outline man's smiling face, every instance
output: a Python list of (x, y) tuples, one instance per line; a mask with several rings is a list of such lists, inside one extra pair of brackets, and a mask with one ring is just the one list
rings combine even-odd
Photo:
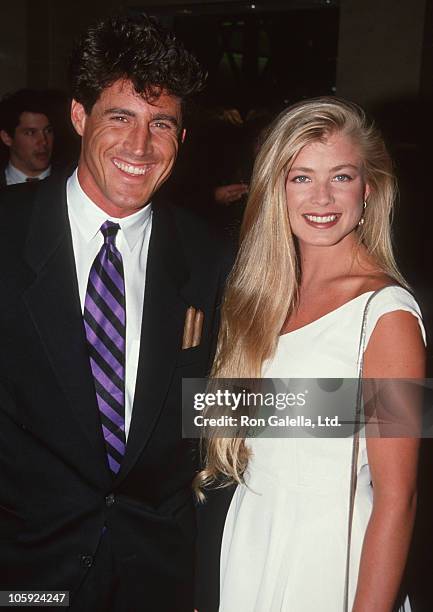
[(181, 123), (181, 101), (163, 91), (159, 97), (149, 102), (136, 93), (131, 81), (119, 80), (104, 90), (88, 115), (81, 104), (74, 100), (72, 104), (71, 115), (75, 129), (82, 137), (81, 155), (78, 167), (78, 175), (82, 188), (91, 199), (110, 216), (121, 218), (130, 215), (146, 205), (157, 190), (170, 175), (178, 152)]

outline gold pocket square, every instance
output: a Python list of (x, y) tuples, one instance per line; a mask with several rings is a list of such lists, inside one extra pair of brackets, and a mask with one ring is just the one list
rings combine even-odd
[(204, 313), (200, 310), (190, 305), (186, 312), (182, 345), (182, 350), (199, 346), (201, 339), (204, 317)]

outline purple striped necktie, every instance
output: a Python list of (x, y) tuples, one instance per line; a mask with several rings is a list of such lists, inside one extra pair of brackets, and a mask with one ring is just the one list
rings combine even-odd
[(107, 220), (100, 229), (104, 237), (104, 242), (92, 265), (89, 276), (84, 308), (84, 322), (88, 346), (90, 363), (93, 375), (97, 400), (110, 470), (114, 475), (118, 473), (125, 450), (125, 341), (126, 318), (124, 275), (122, 257), (115, 244), (116, 235), (121, 226)]

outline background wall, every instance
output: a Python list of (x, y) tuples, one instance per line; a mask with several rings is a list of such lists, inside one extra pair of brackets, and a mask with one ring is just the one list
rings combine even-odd
[(337, 94), (359, 101), (362, 105), (371, 106), (384, 100), (406, 97), (414, 97), (418, 95), (420, 88), (423, 52), (424, 23), (426, 4), (426, 0), (342, 0), (340, 7), (340, 19), (339, 50), (337, 66)]
[(27, 0), (15, 0), (11, 3), (0, 3), (0, 94), (20, 88), (27, 84)]
[[(418, 96), (422, 83), (427, 81), (426, 74), (429, 64), (425, 62), (426, 40), (430, 40), (429, 55), (433, 57), (432, 42), (433, 32), (425, 31), (426, 0), (343, 0), (332, 3), (340, 6), (339, 47), (337, 66), (337, 94), (356, 100), (367, 106), (374, 105), (386, 99)], [(2, 3), (0, 10), (0, 95), (22, 86), (60, 88), (66, 87), (65, 62), (75, 36), (92, 20), (120, 6), (143, 8), (147, 6), (185, 5), (184, 0), (153, 0), (149, 3), (134, 1), (121, 2), (117, 0), (76, 0), (72, 2), (60, 2), (53, 0), (16, 0), (12, 3)], [(198, 0), (189, 0), (189, 5), (241, 5), (250, 3)], [(293, 2), (287, 0), (286, 5), (296, 7), (331, 4), (330, 2), (309, 0)], [(257, 7), (270, 5), (265, 2), (256, 2)]]

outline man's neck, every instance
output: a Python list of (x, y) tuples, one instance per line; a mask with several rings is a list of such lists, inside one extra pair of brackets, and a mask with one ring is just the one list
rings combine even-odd
[(5, 172), (6, 181), (8, 185), (13, 184), (26, 182), (27, 178), (34, 179), (39, 179), (41, 180), (49, 175), (51, 171), (51, 166), (40, 172), (36, 173), (32, 172), (30, 173), (20, 168), (15, 165), (10, 161), (7, 166)]

